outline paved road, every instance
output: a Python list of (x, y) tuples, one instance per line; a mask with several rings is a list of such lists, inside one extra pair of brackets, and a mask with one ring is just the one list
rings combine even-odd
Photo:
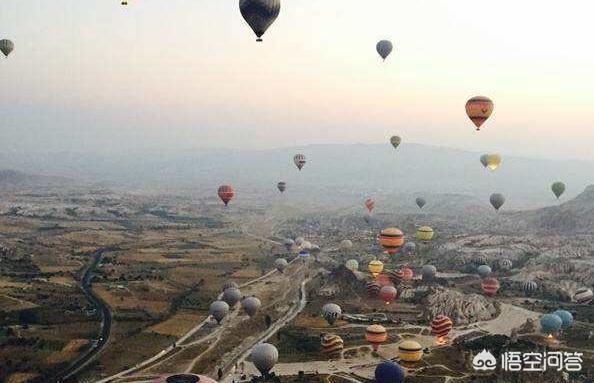
[(109, 248), (103, 248), (96, 251), (93, 255), (93, 260), (89, 266), (84, 270), (80, 283), (80, 287), (88, 301), (100, 313), (101, 319), (100, 337), (98, 341), (91, 346), (86, 352), (81, 355), (66, 368), (52, 377), (50, 382), (60, 382), (75, 375), (95, 359), (95, 358), (106, 345), (110, 335), (112, 320), (111, 312), (101, 299), (92, 292), (92, 279), (95, 270), (102, 260), (104, 253), (113, 249)]

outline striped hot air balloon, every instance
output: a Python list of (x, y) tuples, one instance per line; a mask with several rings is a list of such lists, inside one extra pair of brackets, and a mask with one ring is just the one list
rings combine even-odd
[(380, 284), (374, 281), (367, 283), (366, 290), (369, 296), (373, 298), (377, 297), (378, 296), (381, 289), (381, 288)]
[(397, 297), (398, 296), (398, 292), (396, 288), (394, 286), (390, 285), (386, 285), (381, 288), (379, 294), (380, 299), (387, 304), (389, 304), (394, 301)]
[(234, 196), (234, 191), (232, 187), (228, 185), (221, 185), (218, 189), (218, 196), (224, 203), (226, 207), (228, 204)]
[(367, 198), (364, 203), (367, 210), (371, 213), (375, 206), (375, 201), (371, 198)]
[(300, 171), (306, 163), (306, 157), (302, 154), (296, 154), (293, 159), (295, 164)]
[(453, 323), (451, 319), (444, 315), (438, 315), (432, 320), (430, 325), (431, 327), (431, 333), (436, 336), (438, 344), (442, 344), (446, 342), (447, 335), (449, 334), (453, 327)]
[(398, 248), (402, 246), (404, 242), (404, 235), (400, 229), (394, 228), (387, 228), (381, 231), (378, 239), (380, 244), (385, 250), (389, 255), (393, 255), (397, 253)]
[(372, 324), (367, 327), (365, 331), (365, 337), (369, 344), (370, 343), (374, 351), (378, 350), (380, 345), (384, 343), (387, 339), (387, 330), (381, 325), (376, 324)]
[(526, 295), (531, 295), (533, 294), (537, 291), (538, 287), (537, 283), (533, 281), (525, 281), (524, 283), (523, 281), (522, 288), (523, 290)]
[(513, 266), (513, 262), (509, 259), (501, 259), (498, 264), (500, 269), (506, 271), (511, 270)]
[(577, 288), (574, 298), (575, 301), (580, 304), (587, 304), (591, 303), (594, 297), (593, 291), (590, 289), (586, 287), (582, 287), (578, 289)]
[(493, 111), (494, 107), (493, 101), (486, 97), (482, 96), (475, 96), (468, 100), (465, 107), (468, 116), (476, 127), (477, 132), (483, 124), (491, 115)]
[(496, 294), (500, 287), (500, 285), (497, 279), (490, 277), (488, 278), (484, 278), (481, 283), (481, 286), (484, 294), (490, 297), (494, 296)]
[(337, 335), (328, 333), (323, 333), (320, 338), (321, 348), (322, 353), (332, 358), (340, 358), (344, 347), (344, 343), (341, 337)]
[(398, 351), (399, 351), (398, 355), (401, 360), (407, 362), (417, 362), (421, 360), (423, 355), (423, 350), (421, 344), (415, 341), (408, 340), (403, 342), (398, 345)]
[(408, 282), (412, 280), (414, 274), (413, 270), (407, 267), (402, 267), (392, 272), (392, 279), (394, 283), (395, 284), (399, 284)]
[(383, 264), (381, 261), (377, 260), (372, 260), (368, 265), (368, 269), (371, 274), (375, 277), (377, 277), (383, 270)]

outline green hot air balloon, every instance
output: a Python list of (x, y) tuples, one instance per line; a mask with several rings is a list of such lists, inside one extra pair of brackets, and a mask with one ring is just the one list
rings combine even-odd
[(390, 41), (386, 40), (380, 40), (376, 45), (376, 49), (378, 53), (382, 58), (384, 60), (389, 56), (393, 49), (393, 45)]
[(551, 189), (557, 199), (563, 194), (566, 188), (565, 184), (562, 182), (561, 182), (557, 181), (559, 182), (555, 182), (551, 185)]
[(239, 3), (240, 11), (243, 17), (256, 35), (257, 37), (257, 41), (262, 42), (262, 37), (266, 31), (273, 23), (279, 15), (281, 5), (279, 0), (240, 0)]
[(490, 202), (493, 207), (498, 211), (505, 202), (505, 198), (502, 194), (498, 193), (493, 193), (490, 197)]
[(394, 148), (394, 149), (398, 148), (398, 147), (401, 143), (401, 138), (398, 136), (393, 136), (390, 138), (390, 142)]

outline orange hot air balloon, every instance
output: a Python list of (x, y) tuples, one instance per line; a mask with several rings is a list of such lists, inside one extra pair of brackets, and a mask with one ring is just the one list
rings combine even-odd
[(494, 103), (489, 98), (482, 96), (476, 96), (468, 100), (466, 104), (466, 112), (468, 116), (472, 121), (476, 127), (476, 130), (480, 130), (480, 128), (487, 119), (489, 118), (493, 111), (494, 107)]
[(368, 210), (371, 213), (374, 208), (375, 204), (374, 200), (371, 198), (367, 198), (365, 201), (365, 206)]
[(500, 285), (497, 279), (490, 277), (488, 278), (484, 278), (481, 283), (482, 291), (483, 289), (484, 294), (490, 297), (494, 296), (496, 294), (500, 287)]
[(385, 250), (389, 255), (393, 255), (397, 253), (398, 248), (402, 246), (404, 242), (404, 235), (400, 229), (394, 228), (386, 228), (380, 232), (379, 239), (379, 243)]
[(392, 302), (396, 299), (398, 295), (398, 291), (397, 290), (394, 286), (390, 285), (386, 285), (381, 288), (380, 291), (379, 295), (381, 300), (385, 302), (386, 304), (390, 304)]
[(444, 344), (448, 335), (452, 329), (453, 323), (450, 318), (444, 315), (438, 315), (432, 320), (431, 325), (431, 331), (433, 335), (436, 335), (438, 344)]
[(387, 330), (382, 325), (374, 324), (367, 327), (365, 331), (365, 336), (366, 340), (370, 343), (374, 351), (378, 350), (380, 345), (384, 343), (387, 339)]
[(218, 196), (224, 203), (226, 207), (228, 204), (234, 196), (234, 191), (232, 187), (228, 185), (223, 185), (218, 188)]

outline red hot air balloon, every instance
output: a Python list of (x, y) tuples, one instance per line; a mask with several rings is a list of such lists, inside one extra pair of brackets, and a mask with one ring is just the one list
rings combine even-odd
[(381, 287), (380, 291), (379, 296), (380, 294), (380, 299), (386, 303), (386, 304), (390, 304), (392, 302), (396, 299), (398, 294), (397, 290), (394, 286), (388, 285)]
[(226, 207), (228, 204), (234, 196), (234, 191), (232, 187), (228, 185), (223, 185), (219, 187), (218, 192), (218, 196), (225, 204)]
[(441, 345), (447, 342), (446, 338), (452, 329), (453, 323), (450, 318), (444, 315), (438, 315), (432, 320), (431, 325), (431, 331), (437, 338), (437, 344)]
[(375, 204), (374, 200), (371, 198), (367, 198), (365, 201), (365, 206), (370, 213), (371, 213), (374, 208)]
[(481, 283), (482, 291), (483, 289), (484, 294), (490, 297), (494, 296), (496, 294), (500, 287), (500, 285), (497, 279), (489, 277), (490, 278), (484, 278)]
[(466, 112), (468, 116), (472, 121), (476, 127), (476, 131), (480, 130), (481, 125), (489, 118), (493, 111), (494, 107), (493, 101), (486, 97), (482, 96), (476, 96), (468, 100), (466, 104)]

